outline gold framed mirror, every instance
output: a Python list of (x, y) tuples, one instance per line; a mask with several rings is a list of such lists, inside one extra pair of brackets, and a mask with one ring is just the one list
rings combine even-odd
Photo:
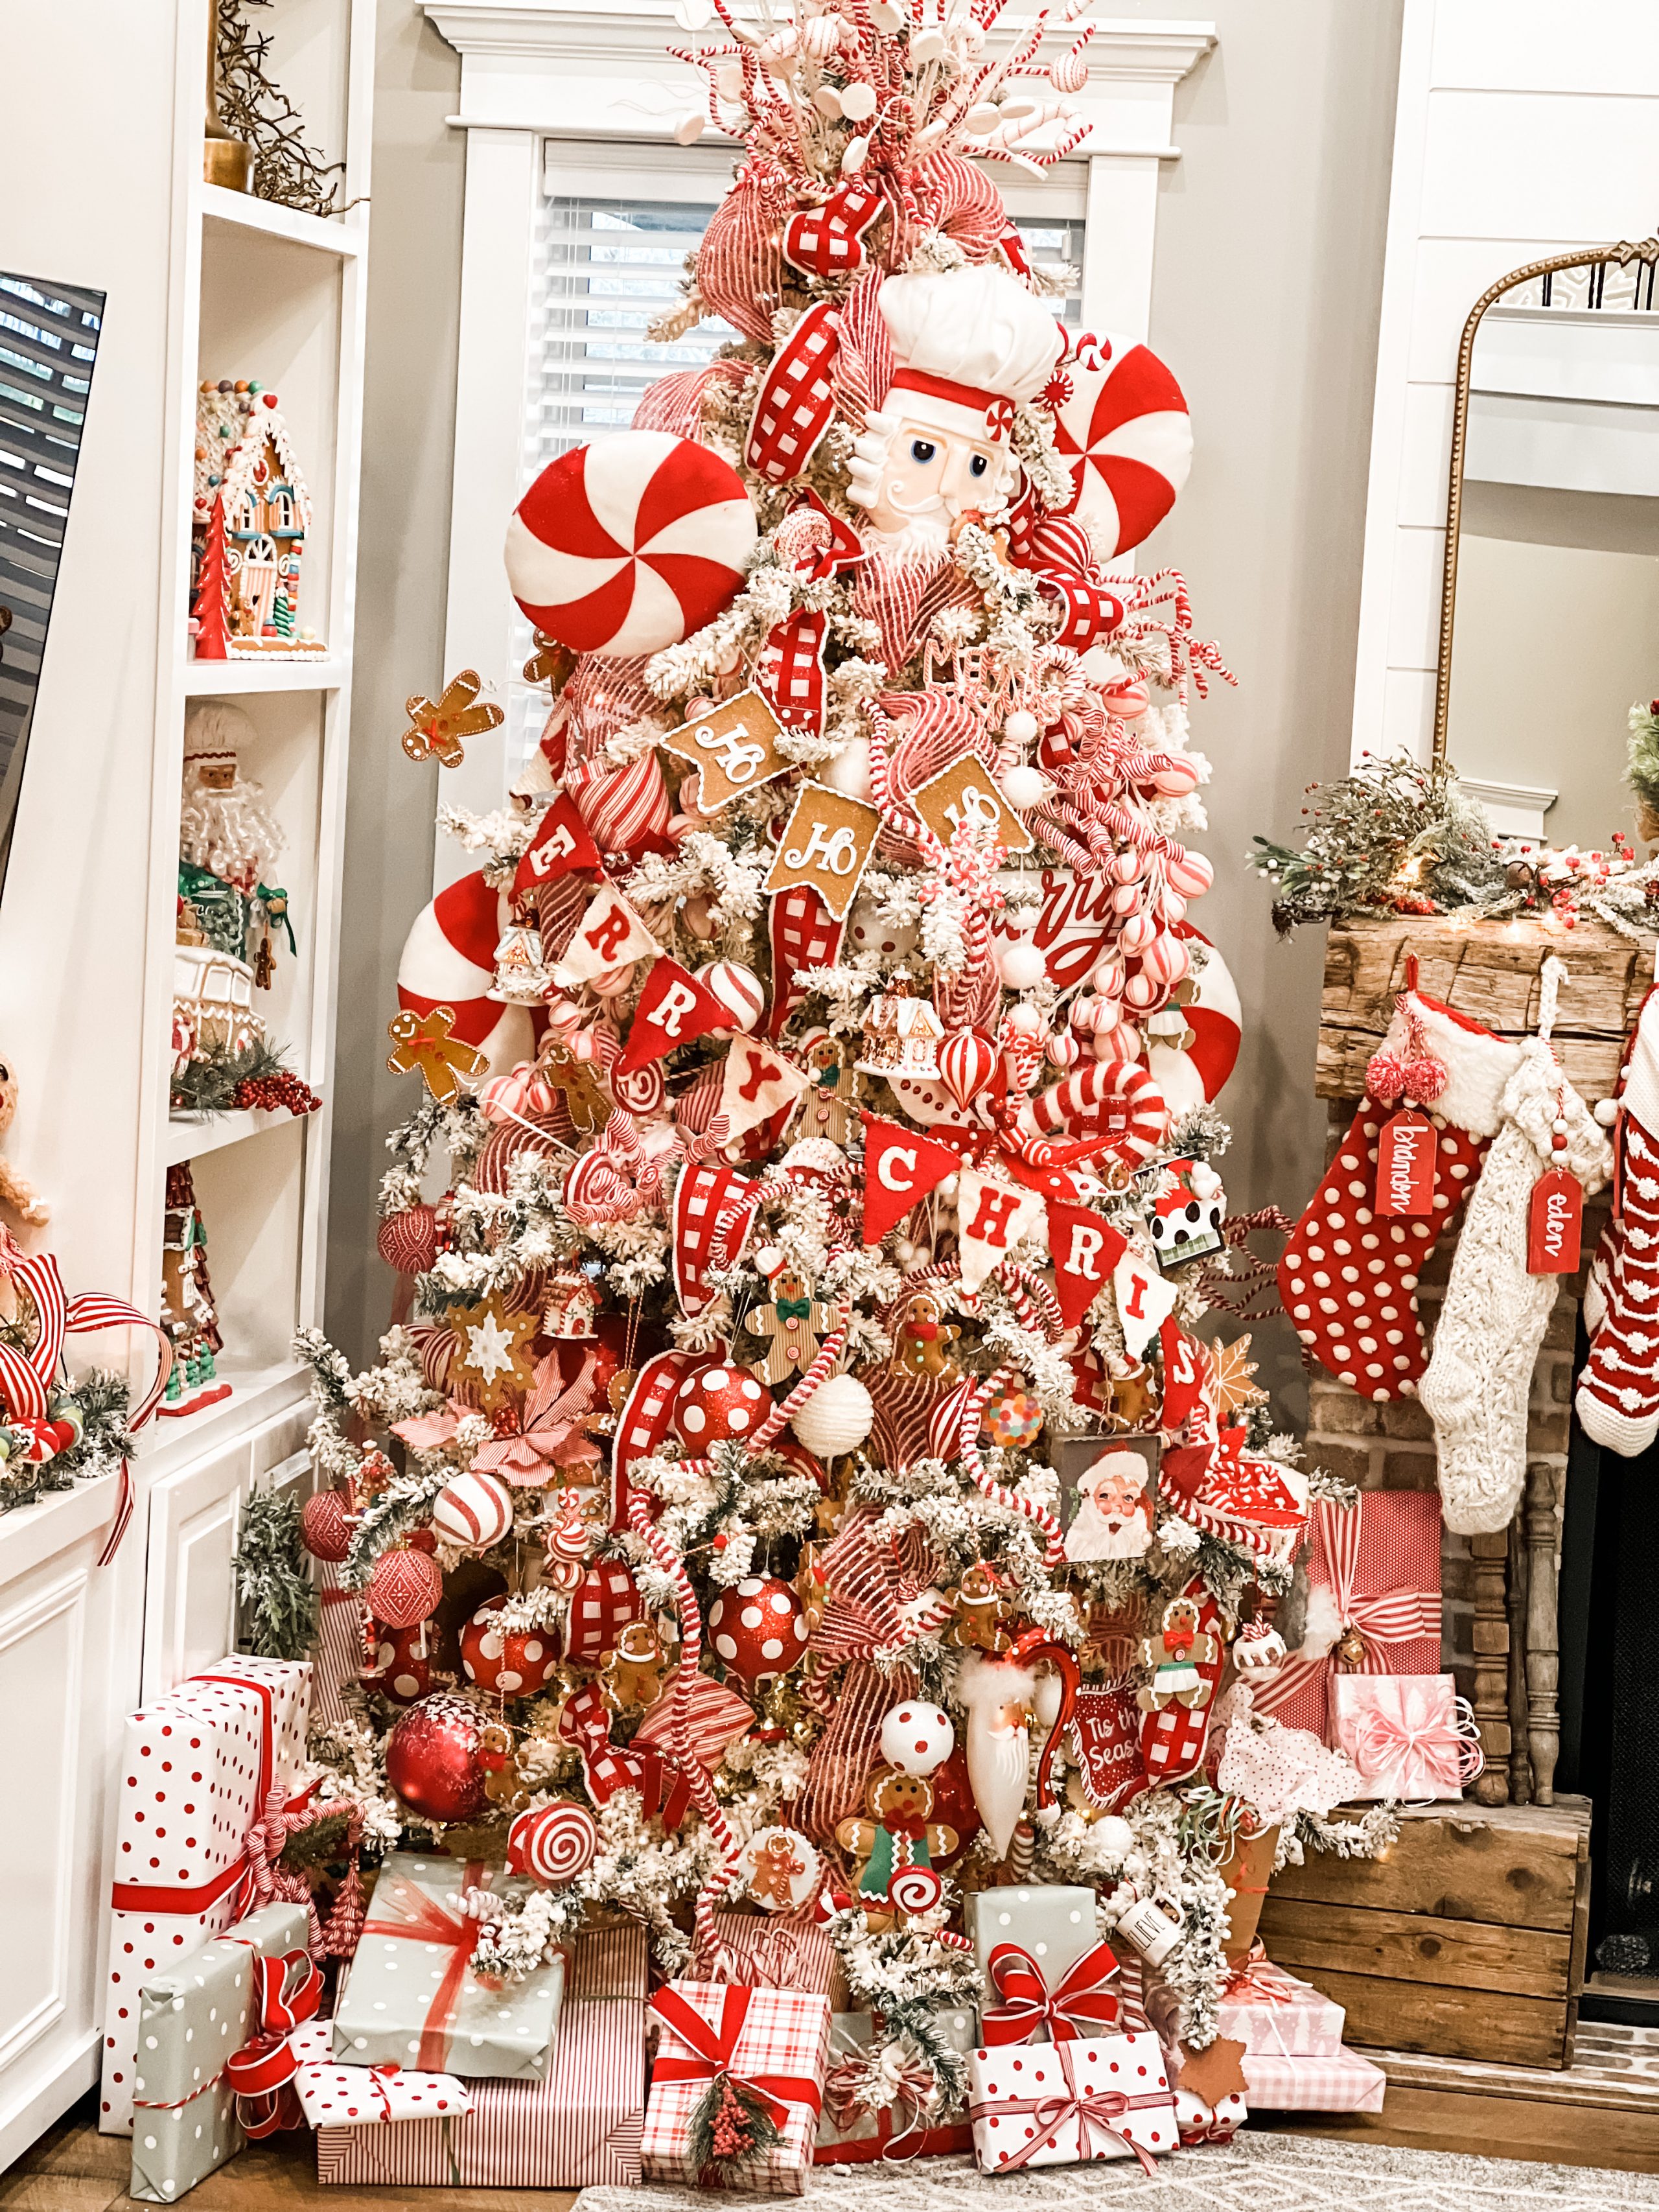
[(1432, 754), (1453, 764), (1466, 790), (1485, 807), (1498, 835), (1589, 850), (1638, 825), (1638, 803), (1626, 779), (1631, 709), (1659, 696), (1659, 236), (1540, 258), (1498, 279), (1475, 301), (1464, 326), (1456, 360)]

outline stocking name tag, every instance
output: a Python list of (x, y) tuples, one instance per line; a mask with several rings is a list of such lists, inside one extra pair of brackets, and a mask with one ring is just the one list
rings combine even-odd
[(1375, 1212), (1380, 1216), (1424, 1217), (1432, 1214), (1437, 1170), (1437, 1137), (1432, 1125), (1424, 1115), (1410, 1109), (1395, 1114), (1382, 1129), (1378, 1148)]
[(1539, 1275), (1575, 1273), (1579, 1264), (1583, 1192), (1576, 1176), (1565, 1170), (1546, 1171), (1534, 1185), (1530, 1200), (1528, 1233), (1528, 1273)]

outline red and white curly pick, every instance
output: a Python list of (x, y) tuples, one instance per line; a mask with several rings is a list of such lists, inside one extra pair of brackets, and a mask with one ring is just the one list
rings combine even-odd
[(659, 430), (621, 432), (561, 456), (542, 472), (521, 501), (507, 527), (506, 561), (510, 585), (519, 605), (538, 629), (574, 651), (619, 658), (653, 653), (680, 641), (713, 619), (741, 587), (744, 560), (757, 542), (757, 520), (743, 482), (731, 465), (706, 447)]

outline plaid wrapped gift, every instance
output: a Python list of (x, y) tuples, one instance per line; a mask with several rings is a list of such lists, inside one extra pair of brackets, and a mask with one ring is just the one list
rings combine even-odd
[[(662, 2032), (645, 2115), (641, 2154), (647, 2179), (683, 2182), (691, 2186), (773, 2187), (788, 2194), (801, 2194), (811, 2164), (828, 2051), (830, 2015), (827, 1999), (817, 1993), (750, 1989), (741, 1985), (675, 1981), (653, 1996), (648, 2009)], [(698, 2169), (690, 2143), (694, 2119), (712, 2087), (724, 2081), (762, 2103), (779, 2131), (770, 2150), (727, 2168)]]
[[(876, 2034), (876, 2021), (872, 2014), (843, 2012), (832, 2014), (830, 2063), (813, 2158), (815, 2165), (845, 2165), (883, 2160), (898, 2162), (919, 2156), (962, 2154), (972, 2150), (972, 2130), (959, 2111), (953, 2119), (939, 2120), (926, 2108), (935, 2086), (933, 2073), (924, 2066), (908, 2069), (890, 2082), (890, 2101), (873, 2108), (856, 2094), (871, 2077), (866, 2057)], [(976, 2047), (977, 2032), (972, 2011), (951, 2010), (934, 2014), (935, 2023), (955, 2049), (965, 2054)]]
[(258, 1899), (259, 1882), (247, 1843), (274, 1788), (292, 1789), (303, 1766), (310, 1665), (235, 1656), (185, 1682), (128, 1718), (122, 1745), (102, 2057), (101, 2132), (131, 2133), (141, 1987), (237, 1923)]
[(1352, 1635), (1362, 1648), (1357, 1670), (1361, 1674), (1419, 1675), (1438, 1672), (1441, 1656), (1440, 1508), (1434, 1492), (1363, 1492), (1350, 1508), (1319, 1499), (1310, 1510), (1310, 1614), (1327, 1611), (1339, 1628), (1331, 1648), (1316, 1657), (1304, 1650), (1292, 1653), (1274, 1680), (1254, 1692), (1255, 1708), (1291, 1726), (1307, 1729), (1334, 1745), (1328, 1686), (1338, 1669), (1336, 1644)]
[(402, 2121), (375, 2129), (330, 2124), (318, 2133), (319, 2182), (378, 2187), (576, 2188), (592, 2185), (635, 2186), (641, 2179), (640, 2146), (645, 2088), (645, 2000), (647, 1980), (647, 1941), (644, 1927), (630, 1923), (581, 1934), (573, 1947), (553, 2064), (544, 2081), (483, 2080), (469, 2084), (471, 2111), (466, 2117)]
[(1155, 2158), (1175, 2150), (1178, 2139), (1175, 2107), (1159, 2038), (1149, 2029), (1095, 2040), (982, 2048), (969, 2056), (970, 2097), (969, 2111), (977, 2163), (983, 2172), (1013, 2172), (1028, 2166), (1072, 2164), (1134, 2156), (1149, 2174), (1156, 2172)]
[(466, 2084), (453, 2075), (383, 2066), (344, 2066), (332, 2057), (331, 2022), (314, 2020), (296, 2029), (290, 2039), (297, 2064), (293, 2083), (306, 2120), (314, 2129), (330, 2126), (349, 2129), (430, 2117), (465, 2115), (471, 2108)]
[(851, 2009), (851, 1998), (839, 1952), (825, 1928), (783, 1916), (777, 1917), (731, 1911), (716, 1911), (709, 1917), (717, 1940), (713, 1951), (699, 1950), (694, 1958), (689, 1978), (741, 1983), (754, 1988), (801, 1990), (826, 1996), (833, 2011)]
[(1485, 1764), (1478, 1729), (1468, 1702), (1457, 1698), (1452, 1677), (1436, 1674), (1423, 1675), (1336, 1675), (1330, 1685), (1333, 1724), (1337, 1743), (1358, 1769), (1364, 1785), (1353, 1793), (1357, 1800), (1461, 1801), (1466, 1784), (1478, 1777)]
[(1248, 2085), (1249, 2106), (1257, 2111), (1381, 2112), (1388, 2081), (1384, 2071), (1350, 2050), (1342, 2050), (1325, 2057), (1248, 2053), (1241, 2063)]
[[(281, 2033), (276, 2023), (259, 2018), (263, 1963), (272, 1966), (279, 1997), (286, 1981), (291, 1995), (309, 1965), (304, 1950), (309, 1922), (304, 1906), (283, 1904), (265, 1906), (168, 1971), (149, 1977), (141, 1988), (136, 2027), (131, 2196), (141, 2200), (172, 2203), (241, 2148), (245, 2138), (241, 2104), (225, 2068), (258, 2034)], [(296, 1954), (302, 1964), (285, 1977), (282, 1965)]]
[(1243, 2041), (1247, 2055), (1327, 2057), (1340, 2053), (1345, 2009), (1265, 1958), (1259, 1943), (1232, 1973), (1221, 1995), (1218, 2015), (1219, 2036)]
[(463, 1893), (478, 1887), (507, 1896), (522, 1896), (535, 1887), (529, 1880), (482, 1863), (393, 1852), (382, 1863), (356, 1951), (337, 2001), (333, 2023), (333, 2055), (347, 2065), (413, 2064), (423, 2071), (455, 2072), (469, 2077), (544, 2078), (548, 2071), (562, 1995), (564, 1961), (561, 1954), (520, 1981), (501, 1988), (487, 1987), (471, 1974), (469, 1962), (482, 1923), (459, 1910)]

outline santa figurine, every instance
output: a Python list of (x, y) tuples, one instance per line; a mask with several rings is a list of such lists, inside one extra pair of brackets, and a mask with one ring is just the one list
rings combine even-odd
[(186, 719), (183, 795), (180, 818), (180, 853), (182, 860), (235, 886), (246, 897), (252, 897), (261, 879), (270, 874), (287, 841), (265, 803), (263, 787), (241, 775), (240, 751), (258, 739), (255, 726), (245, 712), (228, 702), (205, 700), (192, 706)]
[(854, 444), (848, 500), (866, 513), (860, 535), (873, 551), (928, 564), (947, 552), (953, 527), (966, 514), (990, 520), (1004, 513), (1019, 474), (1011, 441), (1016, 405), (1032, 401), (1045, 387), (1064, 347), (1063, 333), (1051, 312), (1007, 270), (987, 264), (890, 277), (881, 287), (878, 303), (892, 343), (895, 369), (886, 395)]
[(1036, 1696), (1036, 1668), (1012, 1658), (993, 1657), (973, 1653), (962, 1663), (955, 1693), (967, 1717), (966, 1757), (970, 1790), (997, 1860), (1006, 1856), (1024, 1806), (1030, 1775), (1030, 1719)]

